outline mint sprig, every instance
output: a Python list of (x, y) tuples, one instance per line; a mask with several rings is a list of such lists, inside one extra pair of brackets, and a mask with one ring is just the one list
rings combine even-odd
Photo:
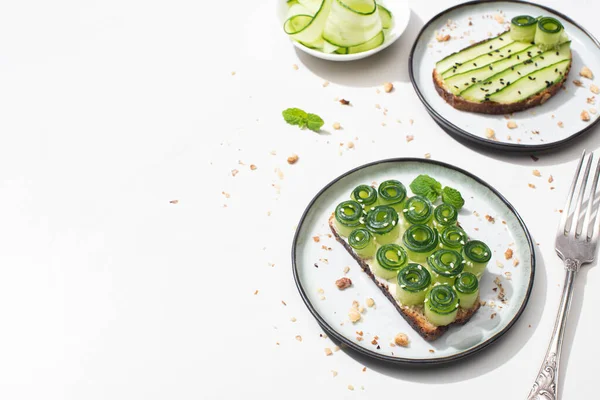
[(289, 124), (298, 126), (302, 129), (307, 128), (315, 132), (319, 132), (321, 127), (325, 124), (322, 118), (315, 114), (308, 113), (298, 108), (288, 108), (282, 112), (283, 117), (285, 121)]

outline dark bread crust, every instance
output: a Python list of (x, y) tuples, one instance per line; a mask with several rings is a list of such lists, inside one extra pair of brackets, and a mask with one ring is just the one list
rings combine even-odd
[(572, 56), (571, 62), (562, 80), (545, 89), (541, 92), (517, 103), (504, 104), (487, 101), (481, 103), (469, 101), (455, 95), (444, 88), (443, 79), (436, 69), (433, 70), (432, 77), (435, 88), (439, 95), (449, 104), (453, 107), (459, 110), (478, 113), (498, 115), (499, 114), (509, 114), (515, 112), (522, 111), (539, 105), (544, 103), (559, 91), (563, 84), (567, 79), (572, 63)]
[(329, 226), (337, 241), (341, 243), (357, 262), (363, 270), (380, 289), (414, 330), (418, 332), (426, 341), (432, 341), (438, 338), (446, 332), (450, 326), (457, 325), (463, 325), (470, 320), (470, 319), (480, 307), (479, 297), (472, 308), (467, 310), (459, 308), (456, 321), (448, 326), (435, 326), (428, 321), (423, 313), (422, 307), (413, 307), (403, 306), (398, 303), (388, 289), (387, 285), (378, 281), (365, 261), (356, 254), (351, 247), (339, 234), (335, 228), (333, 221), (333, 213), (329, 220)]

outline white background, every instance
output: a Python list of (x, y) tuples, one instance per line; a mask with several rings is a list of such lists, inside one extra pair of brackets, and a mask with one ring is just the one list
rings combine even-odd
[[(410, 28), (395, 45), (379, 55), (347, 65), (316, 60), (293, 49), (275, 18), (275, 2), (135, 1), (4, 1), (0, 2), (0, 397), (4, 399), (88, 399), (381, 398), (390, 396), (465, 399), (525, 399), (544, 354), (561, 290), (563, 271), (553, 249), (554, 233), (576, 161), (583, 149), (599, 147), (598, 128), (560, 152), (540, 156), (539, 161), (464, 146), (445, 134), (429, 117), (411, 87), (407, 69), (408, 51), (422, 24), (454, 1), (408, 1), (412, 10)], [(535, 287), (528, 307), (516, 326), (498, 343), (478, 355), (443, 369), (419, 369), (380, 365), (340, 350), (327, 358), (322, 350), (335, 344), (319, 337), (320, 329), (300, 299), (291, 275), (290, 248), (293, 231), (306, 204), (323, 185), (354, 166), (389, 157), (423, 157), (425, 153), (473, 172), (503, 193), (522, 215), (539, 247)], [(592, 265), (578, 275), (562, 367), (564, 399), (593, 398), (597, 346), (599, 269)], [(600, 38), (597, 20), (600, 9), (594, 2), (548, 0), (543, 3), (565, 12)], [(284, 124), (280, 111), (294, 105), (319, 114), (326, 120), (325, 132), (317, 134)], [(386, 81), (394, 82), (394, 93), (375, 92)], [(290, 167), (285, 159), (295, 152), (301, 159)], [(352, 107), (340, 106), (335, 97), (350, 99)], [(534, 168), (541, 170), (542, 179), (531, 175)], [(330, 129), (337, 120), (344, 130)], [(546, 179), (554, 175), (553, 192)]]

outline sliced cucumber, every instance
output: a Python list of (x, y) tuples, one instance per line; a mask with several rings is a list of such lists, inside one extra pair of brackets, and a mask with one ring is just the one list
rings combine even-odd
[[(322, 0), (320, 7), (314, 15), (299, 14), (289, 17), (284, 24), (284, 31), (293, 39), (301, 42), (308, 43), (314, 42), (320, 38), (329, 16), (333, 0)], [(310, 14), (311, 13), (303, 6), (306, 12)], [(291, 7), (301, 6), (300, 3)]]
[[(499, 36), (469, 47), (458, 52), (452, 54), (448, 56), (436, 63), (436, 68), (439, 73), (444, 72), (456, 64), (460, 64), (484, 54), (488, 53), (492, 50), (498, 49), (507, 45), (513, 41), (510, 37), (510, 33), (507, 32)], [(489, 49), (491, 45), (493, 49)]]
[(502, 59), (491, 64), (492, 68), (491, 70), (488, 65), (456, 75), (444, 80), (445, 86), (454, 94), (458, 94), (464, 92), (473, 85), (477, 84), (498, 73), (498, 71), (503, 71), (528, 59), (532, 58), (534, 55), (527, 49), (517, 53), (511, 53), (511, 56)]
[(392, 26), (393, 22), (392, 18), (392, 14), (388, 9), (383, 6), (379, 4), (377, 4), (380, 18), (382, 23), (383, 29), (390, 29)]
[(495, 62), (510, 57), (512, 53), (517, 53), (529, 47), (534, 47), (529, 43), (517, 42), (513, 42), (505, 46), (497, 49), (490, 49), (491, 45), (488, 46), (489, 52), (483, 54), (475, 58), (461, 62), (461, 63), (453, 66), (446, 71), (442, 73), (442, 77), (446, 79), (452, 76), (476, 69), (486, 65), (493, 72), (493, 66), (489, 65)]
[(328, 53), (326, 54), (333, 53), (340, 47), (331, 44), (331, 43), (328, 42), (323, 40), (322, 51), (324, 53)]
[(320, 7), (322, 0), (297, 0), (298, 3), (303, 6), (310, 11), (314, 16)]
[(376, 36), (382, 29), (382, 22), (377, 9), (377, 5), (374, 0), (334, 0), (328, 17), (325, 24), (322, 36), (325, 40), (334, 45), (340, 47), (351, 47), (360, 45), (365, 43)]
[(570, 42), (566, 42), (557, 51), (551, 50), (538, 55), (520, 64), (516, 65), (494, 75), (483, 81), (472, 86), (465, 91), (461, 92), (460, 96), (468, 100), (481, 102), (485, 100), (486, 96), (489, 97), (500, 90), (523, 77), (528, 75), (537, 70), (539, 70), (561, 61), (571, 59)]
[(526, 99), (540, 92), (563, 79), (572, 60), (567, 59), (541, 69), (521, 78), (488, 97), (489, 101), (506, 104), (518, 102)]
[(348, 48), (340, 47), (333, 53), (340, 54), (348, 54)]
[(354, 54), (364, 52), (375, 48), (383, 44), (385, 39), (383, 30), (378, 35), (366, 42), (360, 45), (347, 48), (348, 54)]

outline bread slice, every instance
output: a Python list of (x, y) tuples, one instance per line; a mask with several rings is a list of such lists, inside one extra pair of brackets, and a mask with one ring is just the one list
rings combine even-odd
[(472, 308), (468, 309), (459, 309), (456, 321), (452, 324), (448, 326), (436, 326), (430, 323), (426, 318), (423, 312), (423, 306), (405, 306), (400, 304), (394, 297), (390, 290), (389, 285), (386, 281), (375, 276), (367, 262), (355, 253), (347, 241), (342, 238), (337, 231), (334, 224), (334, 215), (332, 214), (329, 220), (329, 226), (337, 241), (339, 241), (358, 263), (362, 269), (373, 281), (380, 289), (383, 293), (392, 303), (399, 312), (410, 325), (416, 331), (427, 341), (432, 341), (443, 335), (451, 325), (463, 325), (471, 318), (480, 307), (479, 297)]
[(525, 110), (543, 104), (560, 90), (567, 78), (571, 65), (569, 67), (562, 80), (548, 87), (541, 92), (526, 99), (519, 102), (511, 103), (507, 104), (491, 102), (474, 102), (467, 100), (455, 95), (446, 89), (442, 77), (435, 68), (433, 71), (433, 81), (437, 92), (447, 103), (456, 109), (464, 111), (495, 115), (504, 114), (508, 114)]

